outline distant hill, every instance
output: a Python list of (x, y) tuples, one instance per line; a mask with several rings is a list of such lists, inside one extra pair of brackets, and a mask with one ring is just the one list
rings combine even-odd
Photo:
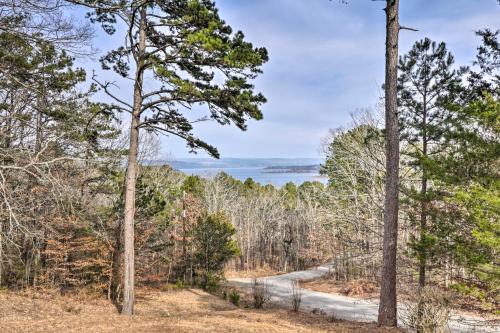
[(263, 168), (263, 172), (266, 173), (319, 173), (320, 168), (320, 164), (316, 164), (312, 165), (302, 165), (280, 166), (272, 166)]
[(162, 165), (167, 164), (176, 169), (203, 169), (238, 168), (280, 168), (284, 169), (289, 168), (296, 168), (317, 166), (321, 163), (321, 159), (317, 158), (222, 158), (218, 160), (209, 158), (181, 158), (183, 159), (169, 160), (161, 160), (149, 161), (148, 164)]

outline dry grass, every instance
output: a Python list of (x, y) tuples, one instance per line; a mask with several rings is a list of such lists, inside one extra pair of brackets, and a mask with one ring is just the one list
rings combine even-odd
[(328, 277), (310, 281), (301, 282), (301, 286), (305, 289), (328, 293), (337, 294), (363, 299), (378, 298), (379, 296), (379, 288), (377, 284), (371, 281), (360, 279), (348, 281), (337, 281), (332, 277)]
[[(360, 299), (378, 300), (380, 289), (377, 283), (372, 281), (361, 279), (346, 281), (338, 281), (332, 276), (326, 276), (315, 280), (301, 281), (301, 288), (306, 289), (333, 294), (342, 295)], [(469, 297), (457, 294), (452, 304), (450, 304), (451, 309), (465, 315), (474, 316), (479, 316), (487, 320), (498, 322), (499, 316), (492, 313), (493, 309), (482, 309), (483, 304), (478, 301), (474, 301)], [(402, 284), (398, 286), (398, 300), (404, 303), (412, 300), (418, 287), (416, 284)], [(450, 291), (438, 286), (434, 286), (437, 294), (441, 295), (449, 293)]]
[(431, 287), (426, 287), (415, 293), (404, 302), (404, 311), (400, 311), (400, 316), (407, 327), (409, 327), (423, 333), (445, 333), (450, 331), (448, 325), (451, 313), (451, 304), (453, 304), (453, 296), (451, 293), (443, 292), (439, 288), (430, 286)]
[(92, 299), (80, 297), (59, 296), (55, 293), (18, 293), (6, 292), (0, 293), (0, 324), (1, 332), (126, 332), (216, 332), (220, 333), (241, 332), (400, 332), (396, 330), (381, 329), (372, 324), (344, 322), (332, 322), (326, 317), (318, 315), (300, 313), (279, 309), (254, 310), (238, 308), (226, 301), (198, 290), (186, 290), (166, 292), (147, 290), (139, 290), (137, 294), (136, 315), (129, 317), (120, 316), (113, 305), (103, 299)]
[(284, 274), (284, 272), (281, 272), (267, 268), (258, 268), (254, 270), (242, 270), (238, 271), (234, 270), (229, 270), (225, 271), (224, 275), (226, 279), (233, 278), (258, 278)]

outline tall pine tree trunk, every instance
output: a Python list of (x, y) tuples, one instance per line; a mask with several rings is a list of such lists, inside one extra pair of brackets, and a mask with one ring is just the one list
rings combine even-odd
[(136, 61), (136, 72), (134, 90), (134, 96), (132, 117), (130, 131), (130, 139), (126, 177), (125, 191), (124, 224), (124, 268), (123, 299), (122, 314), (131, 316), (134, 312), (134, 302), (135, 298), (134, 291), (135, 274), (134, 263), (134, 226), (135, 204), (135, 197), (138, 162), (139, 136), (139, 130), (142, 102), (142, 94), (143, 76), (144, 70), (143, 66), (145, 49), (146, 29), (146, 8), (143, 4), (140, 10), (139, 37), (139, 42), (137, 52), (135, 55)]
[[(421, 209), (420, 214), (420, 231), (419, 254), (419, 293), (421, 294), (426, 283), (426, 270), (427, 256), (425, 242), (427, 227), (427, 186), (428, 178), (426, 168), (424, 163), (420, 162), (422, 171), (420, 198)], [(425, 159), (427, 156), (428, 139), (427, 136), (427, 96), (424, 92), (423, 101), (422, 134), (422, 154)], [(421, 323), (424, 310), (424, 301), (419, 297), (417, 316), (417, 333), (423, 333), (423, 327), (419, 324)]]
[[(422, 171), (421, 188), (420, 198), (421, 202), (420, 227), (420, 236), (419, 281), (419, 287), (421, 288), (425, 287), (426, 279), (426, 265), (427, 259), (426, 246), (424, 246), (427, 229), (427, 185), (428, 177), (426, 168), (424, 163), (421, 162)], [(423, 104), (422, 133), (422, 154), (425, 159), (428, 154), (427, 149), (428, 144), (427, 131), (427, 106), (426, 95), (424, 95)]]
[(3, 249), (3, 238), (2, 234), (3, 230), (3, 221), (0, 221), (0, 287), (2, 287), (3, 271)]
[(121, 283), (120, 282), (122, 278), (121, 272), (122, 252), (122, 241), (123, 225), (120, 219), (120, 217), (115, 228), (115, 239), (113, 247), (112, 262), (110, 284), (108, 293), (109, 297), (113, 302), (118, 303), (119, 300)]
[(386, 15), (386, 58), (385, 91), (386, 167), (385, 200), (383, 253), (383, 261), (378, 319), (378, 324), (382, 326), (397, 326), (396, 266), (398, 222), (399, 166), (399, 129), (397, 107), (397, 79), (398, 45), (399, 25), (398, 20), (399, 0), (387, 0)]

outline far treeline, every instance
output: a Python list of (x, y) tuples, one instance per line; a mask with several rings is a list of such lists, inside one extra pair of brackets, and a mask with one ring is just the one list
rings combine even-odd
[[(194, 135), (194, 123), (208, 119), (245, 130), (247, 119), (262, 119), (261, 106), (266, 100), (252, 85), (268, 58), (266, 48), (255, 47), (223, 21), (212, 1), (190, 0), (171, 1), (9, 0), (0, 3), (0, 287), (19, 289), (32, 287), (58, 288), (63, 292), (86, 290), (99, 293), (122, 305), (123, 314), (133, 314), (134, 285), (162, 286), (166, 283), (199, 286), (210, 291), (217, 289), (224, 278), (224, 270), (266, 269), (283, 272), (297, 270), (332, 261), (332, 273), (339, 282), (362, 278), (379, 283), (383, 277), (384, 207), (386, 195), (386, 133), (379, 110), (354, 114), (351, 126), (333, 130), (324, 143), (325, 159), (320, 172), (329, 177), (327, 186), (319, 182), (289, 183), (281, 188), (257, 183), (251, 179), (241, 182), (222, 172), (209, 180), (184, 174), (167, 166), (148, 165), (144, 162), (155, 158), (160, 133), (183, 138), (189, 150), (203, 150), (218, 158), (218, 150)], [(481, 310), (498, 314), (500, 294), (500, 32), (486, 29), (477, 32), (477, 56), (468, 64), (456, 64), (444, 41), (418, 40), (408, 52), (399, 57), (397, 69), (397, 112), (399, 116), (399, 199), (396, 260), (398, 287), (425, 289), (428, 285), (460, 293), (463, 304), (475, 303)], [(124, 44), (104, 55), (96, 65), (116, 74), (117, 82), (129, 82), (120, 87), (76, 67), (74, 58), (92, 54), (93, 25), (100, 25), (108, 35)], [(69, 9), (87, 13), (88, 23), (79, 26), (66, 16)], [(206, 115), (194, 120), (188, 116), (192, 107), (206, 111)]]

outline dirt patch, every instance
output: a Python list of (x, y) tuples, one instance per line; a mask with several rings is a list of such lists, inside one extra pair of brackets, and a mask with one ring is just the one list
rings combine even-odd
[[(473, 297), (461, 294), (451, 289), (447, 289), (441, 286), (428, 284), (427, 287), (433, 288), (436, 294), (445, 295), (449, 300), (451, 309), (463, 315), (474, 317), (480, 317), (483, 319), (491, 321), (498, 325), (500, 324), (500, 314), (498, 305), (489, 303), (482, 302), (481, 300)], [(399, 287), (398, 292), (398, 299), (404, 302), (415, 301), (416, 297), (416, 292), (418, 289), (418, 285), (414, 284), (412, 285), (404, 285)]]
[(198, 290), (186, 290), (166, 292), (151, 290), (137, 290), (136, 316), (128, 317), (120, 316), (114, 306), (105, 299), (82, 298), (71, 296), (60, 296), (56, 293), (21, 293), (6, 292), (0, 293), (0, 326), (2, 332), (183, 332), (218, 332), (222, 333), (237, 332), (384, 332), (401, 332), (395, 329), (381, 329), (372, 324), (345, 322), (334, 322), (325, 316), (295, 312), (274, 308), (260, 310), (239, 308), (222, 299)]
[[(380, 289), (377, 283), (369, 280), (359, 279), (348, 281), (339, 281), (332, 277), (327, 276), (314, 280), (300, 282), (301, 287), (305, 289), (333, 294), (342, 295), (360, 299), (371, 300), (378, 300)], [(499, 316), (493, 313), (493, 309), (484, 309), (483, 304), (478, 301), (465, 296), (454, 293), (452, 309), (463, 315), (481, 317), (484, 319), (498, 322)], [(418, 288), (417, 285), (400, 285), (398, 288), (398, 300), (404, 302), (415, 296), (415, 292)], [(451, 291), (441, 288), (440, 294), (448, 293)]]
[(359, 279), (348, 281), (339, 281), (329, 277), (319, 279), (310, 281), (301, 281), (301, 287), (310, 290), (328, 293), (337, 294), (363, 299), (375, 299), (379, 297), (379, 287), (377, 283), (367, 280)]
[(224, 275), (226, 279), (233, 278), (255, 278), (272, 276), (284, 274), (284, 272), (280, 272), (275, 270), (260, 268), (262, 269), (248, 270), (242, 270), (238, 271), (234, 270), (227, 270), (224, 274)]
[(365, 280), (354, 280), (346, 283), (339, 291), (344, 295), (354, 297), (358, 296), (359, 297), (372, 297), (379, 294), (379, 287), (377, 283), (371, 281)]

